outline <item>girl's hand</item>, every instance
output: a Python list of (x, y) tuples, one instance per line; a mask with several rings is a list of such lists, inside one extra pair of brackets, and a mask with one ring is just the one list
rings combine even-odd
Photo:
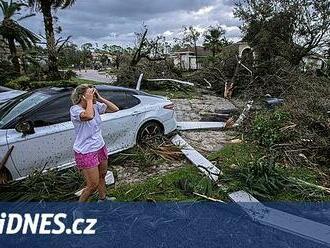
[(100, 94), (97, 90), (98, 89), (95, 89), (95, 93), (96, 97), (97, 100), (101, 100), (102, 98)]
[(87, 89), (84, 95), (84, 99), (87, 101), (93, 101), (93, 97), (95, 92), (95, 89), (90, 88), (88, 89)]

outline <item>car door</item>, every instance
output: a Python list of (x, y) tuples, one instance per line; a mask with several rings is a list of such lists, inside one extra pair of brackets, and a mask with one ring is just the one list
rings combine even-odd
[(69, 111), (71, 105), (69, 97), (68, 95), (59, 98), (44, 106), (25, 117), (35, 123), (35, 134), (23, 135), (14, 129), (9, 129), (7, 133), (7, 138), (8, 146), (14, 145), (14, 149), (12, 153), (13, 162), (16, 166), (21, 177), (23, 177), (37, 170), (49, 169), (72, 163), (73, 159), (72, 147), (74, 140), (74, 134), (73, 125), (69, 123), (70, 116)]
[[(140, 103), (138, 99), (132, 96), (130, 96), (124, 91), (100, 91), (101, 95), (107, 99), (111, 101), (119, 107), (120, 111), (114, 113), (110, 113), (102, 115), (102, 133), (105, 141), (111, 154), (120, 151), (133, 147), (136, 143), (135, 137), (139, 123), (143, 117), (144, 113), (140, 110), (138, 104)], [(131, 97), (133, 97), (135, 101), (132, 103)]]

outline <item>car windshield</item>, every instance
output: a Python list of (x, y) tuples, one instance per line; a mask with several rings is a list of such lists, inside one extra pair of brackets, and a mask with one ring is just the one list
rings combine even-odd
[(46, 94), (41, 92), (33, 92), (31, 93), (27, 93), (23, 95), (19, 96), (13, 100), (3, 105), (1, 105), (0, 112), (0, 129), (13, 120), (23, 114), (51, 96), (51, 95)]

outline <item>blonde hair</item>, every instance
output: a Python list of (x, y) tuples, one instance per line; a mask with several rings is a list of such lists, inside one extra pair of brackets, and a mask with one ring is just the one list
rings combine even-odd
[(71, 95), (71, 100), (74, 105), (78, 104), (80, 103), (82, 99), (84, 94), (88, 88), (94, 88), (95, 86), (91, 84), (82, 84), (78, 86), (73, 90), (73, 91)]

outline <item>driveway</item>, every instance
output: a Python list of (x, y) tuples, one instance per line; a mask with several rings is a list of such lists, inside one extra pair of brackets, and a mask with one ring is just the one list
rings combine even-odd
[(116, 78), (107, 74), (104, 72), (99, 72), (96, 70), (75, 70), (78, 76), (78, 78), (100, 82), (110, 84), (114, 82)]

